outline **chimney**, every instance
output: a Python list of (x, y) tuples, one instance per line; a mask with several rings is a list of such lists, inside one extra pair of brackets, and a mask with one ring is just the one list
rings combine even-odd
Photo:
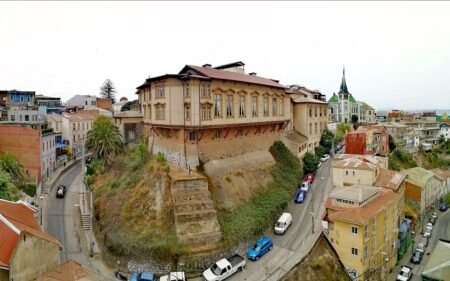
[(213, 66), (210, 64), (205, 64), (201, 67), (207, 68), (211, 68)]
[(257, 74), (256, 72), (252, 72), (250, 73), (249, 74), (249, 75), (254, 76), (258, 75)]

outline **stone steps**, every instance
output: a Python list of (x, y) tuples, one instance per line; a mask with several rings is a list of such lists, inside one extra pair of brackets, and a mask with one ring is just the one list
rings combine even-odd
[(213, 232), (199, 233), (192, 235), (182, 235), (178, 237), (180, 241), (184, 244), (190, 245), (194, 244), (211, 243), (215, 243), (220, 241), (221, 237), (221, 232), (219, 231), (211, 231)]
[(83, 228), (85, 231), (89, 231), (91, 227), (91, 218), (89, 214), (86, 214), (81, 216), (82, 218), (82, 224)]
[(217, 215), (215, 209), (206, 209), (204, 210), (197, 210), (181, 212), (176, 212), (175, 214), (175, 218), (176, 224), (181, 223), (183, 223), (192, 221), (196, 221), (213, 219), (217, 220)]
[(197, 201), (189, 202), (177, 202), (175, 205), (175, 211), (178, 212), (183, 212), (199, 210), (212, 209), (214, 208), (212, 200), (195, 200)]
[(198, 233), (212, 232), (220, 230), (220, 226), (216, 220), (204, 220), (202, 221), (198, 221), (182, 223), (179, 223), (177, 229), (177, 234), (180, 235), (190, 235), (188, 234), (194, 235)]
[(173, 194), (173, 200), (175, 204), (179, 203), (180, 202), (188, 202), (206, 200), (211, 200), (211, 197), (209, 191), (208, 192), (202, 191), (197, 191), (181, 192), (179, 191), (175, 193), (171, 193)]

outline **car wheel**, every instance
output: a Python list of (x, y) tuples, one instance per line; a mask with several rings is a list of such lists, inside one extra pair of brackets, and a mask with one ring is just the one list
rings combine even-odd
[(273, 247), (272, 245), (269, 249), (269, 251), (273, 249)]
[(255, 260), (259, 260), (260, 257), (258, 255), (255, 259)]

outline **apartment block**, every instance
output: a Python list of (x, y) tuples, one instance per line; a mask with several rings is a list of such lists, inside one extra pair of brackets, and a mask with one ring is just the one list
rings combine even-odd
[(395, 267), (397, 260), (398, 212), (396, 205), (396, 195), (393, 191), (383, 188), (358, 184), (350, 187), (334, 189), (325, 203), (326, 212), (323, 219), (324, 233), (333, 246), (342, 262), (353, 280), (385, 280), (389, 271)]

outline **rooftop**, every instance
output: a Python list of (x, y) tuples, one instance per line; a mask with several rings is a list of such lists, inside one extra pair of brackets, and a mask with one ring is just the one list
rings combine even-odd
[(337, 188), (332, 191), (330, 195), (331, 198), (338, 199), (342, 199), (349, 200), (360, 203), (361, 204), (371, 198), (379, 192), (379, 187), (374, 186), (360, 185), (353, 185), (349, 187), (347, 187)]
[(427, 183), (430, 179), (434, 177), (434, 176), (433, 172), (424, 169), (420, 167), (413, 167), (415, 168), (406, 169), (405, 172), (407, 175), (406, 181), (407, 181), (417, 186), (421, 187), (425, 187)]
[(407, 175), (403, 172), (398, 172), (382, 168), (381, 168), (378, 176), (374, 184), (376, 186), (387, 188), (396, 191), (400, 185), (403, 181)]
[(428, 261), (425, 265), (422, 272), (422, 276), (427, 276), (425, 277), (433, 278), (433, 280), (448, 280), (448, 276), (450, 276), (450, 241), (442, 239), (440, 239), (435, 246)]
[(142, 113), (137, 111), (122, 111), (124, 112), (120, 112), (114, 115), (114, 118), (136, 118), (143, 117)]
[(11, 256), (16, 246), (16, 243), (20, 233), (25, 232), (41, 238), (48, 241), (57, 244), (61, 249), (62, 247), (58, 240), (57, 240), (41, 229), (34, 216), (36, 210), (28, 204), (22, 201), (14, 202), (0, 199), (0, 228), (2, 235), (0, 235), (0, 243), (2, 250), (0, 253), (0, 266), (9, 267)]
[(45, 273), (36, 279), (34, 281), (57, 281), (55, 280), (62, 281), (98, 281), (103, 279), (96, 276), (96, 275), (85, 268), (78, 263), (72, 260), (69, 260), (59, 265), (55, 268)]
[[(384, 210), (387, 205), (390, 204), (396, 200), (396, 196), (395, 193), (387, 189), (380, 188), (377, 195), (376, 195), (369, 201), (360, 206), (352, 207), (350, 208), (337, 205), (333, 202), (332, 198), (330, 197), (326, 200), (325, 207), (327, 208), (328, 218), (331, 221), (341, 221), (345, 222), (359, 225), (363, 225), (367, 223), (371, 218), (383, 210)], [(347, 187), (343, 189), (350, 188)]]
[(381, 161), (386, 161), (385, 158), (377, 156), (369, 155), (364, 155), (342, 154), (336, 154), (333, 160), (333, 168), (350, 168), (366, 170), (375, 170), (381, 163)]
[(311, 98), (305, 97), (301, 97), (299, 98), (293, 99), (293, 103), (296, 104), (311, 103), (322, 104), (326, 105), (327, 103), (323, 101)]

